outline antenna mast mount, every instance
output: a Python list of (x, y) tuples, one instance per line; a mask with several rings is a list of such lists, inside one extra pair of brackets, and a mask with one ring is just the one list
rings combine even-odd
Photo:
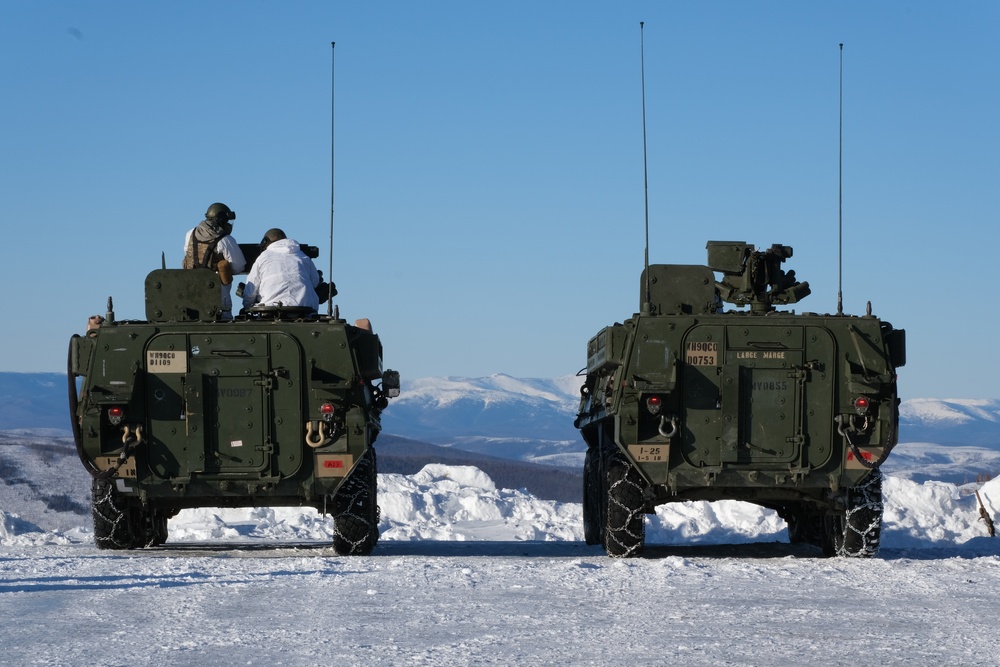
[(840, 92), (839, 115), (839, 140), (838, 151), (839, 155), (838, 178), (838, 280), (837, 315), (843, 315), (842, 267), (843, 263), (843, 236), (842, 213), (842, 177), (843, 153), (842, 149), (843, 137), (843, 43), (840, 43)]
[(641, 73), (642, 108), (643, 153), (644, 187), (645, 221), (644, 276), (645, 274), (644, 297), (641, 309), (642, 314), (650, 314), (651, 306), (649, 268), (649, 221), (648, 198), (648, 181), (646, 127), (644, 69), (644, 22), (640, 21), (640, 51)]
[[(330, 192), (331, 196), (330, 207), (330, 228), (329, 251), (329, 273), (328, 280), (331, 286), (334, 284), (333, 279), (333, 248), (334, 226), (334, 145), (335, 127), (334, 123), (335, 113), (335, 42), (331, 42), (331, 185)], [(333, 316), (333, 289), (330, 289), (327, 300), (327, 316)]]

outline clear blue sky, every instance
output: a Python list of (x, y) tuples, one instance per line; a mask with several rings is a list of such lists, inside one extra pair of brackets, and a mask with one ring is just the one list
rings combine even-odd
[(651, 263), (704, 263), (707, 239), (794, 245), (791, 267), (814, 288), (799, 310), (835, 312), (837, 284), (839, 42), (844, 46), (844, 310), (860, 314), (871, 299), (875, 313), (908, 331), (909, 363), (901, 372), (902, 397), (998, 397), (996, 272), (1000, 183), (1000, 3), (606, 2), (36, 2), (0, 4), (0, 203), (5, 255), (0, 267), (7, 304), (0, 371), (60, 371), (68, 340), (113, 295), (119, 319), (144, 317), (143, 280), (165, 251), (168, 265), (179, 266), (183, 235), (215, 200), (237, 210), (235, 237), (253, 243), (272, 225), (324, 250), (318, 264), (327, 267), (330, 216), (331, 40), (336, 42), (335, 234), (333, 258), (340, 313), (347, 318), (369, 317), (383, 338), (386, 364), (410, 379), (435, 375), (551, 377), (575, 372), (585, 365), (585, 342), (601, 328), (637, 311), (644, 231), (639, 21), (645, 21)]

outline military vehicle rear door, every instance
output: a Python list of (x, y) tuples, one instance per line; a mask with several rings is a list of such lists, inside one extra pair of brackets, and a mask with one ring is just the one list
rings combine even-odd
[[(284, 419), (283, 415), (297, 415), (301, 405), (301, 354), (295, 340), (281, 333), (246, 332), (205, 335), (162, 334), (152, 338), (147, 349), (149, 432), (148, 458), (151, 471), (157, 476), (169, 479), (188, 478), (193, 474), (268, 477), (278, 473), (291, 474), (301, 465), (300, 425), (297, 419)], [(173, 365), (156, 363), (158, 359), (178, 359)], [(278, 446), (283, 440), (286, 444), (277, 462)]]
[(826, 462), (831, 452), (829, 441), (833, 416), (834, 344), (832, 336), (822, 327), (729, 324), (725, 325), (698, 325), (689, 330), (684, 342), (685, 352), (682, 368), (684, 408), (681, 450), (686, 461), (695, 467), (742, 466), (775, 469), (815, 468)]

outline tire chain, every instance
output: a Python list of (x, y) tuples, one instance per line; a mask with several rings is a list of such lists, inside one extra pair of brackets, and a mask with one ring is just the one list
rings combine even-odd
[[(879, 553), (881, 528), (884, 505), (882, 493), (882, 473), (877, 468), (863, 484), (849, 490), (849, 504), (844, 521), (844, 535), (837, 548), (837, 555), (843, 557), (873, 557)], [(857, 535), (861, 546), (857, 551), (847, 549), (847, 537), (851, 534)], [(865, 512), (871, 512), (874, 517), (865, 525), (856, 525), (865, 520)]]
[[(95, 542), (99, 548), (122, 549), (132, 549), (141, 545), (130, 524), (131, 514), (128, 507), (120, 507), (118, 498), (113, 484), (95, 481), (92, 508), (92, 516), (95, 523)], [(98, 520), (102, 521), (108, 528), (100, 538), (97, 534), (98, 530), (97, 525)], [(103, 495), (98, 498), (97, 493), (99, 486), (103, 491)]]
[[(605, 534), (607, 546), (613, 545), (617, 548), (606, 549), (609, 556), (616, 558), (626, 558), (639, 555), (643, 549), (645, 538), (645, 515), (643, 501), (644, 483), (632, 465), (619, 454), (613, 453), (608, 460), (608, 470), (616, 466), (625, 466), (625, 473), (609, 485), (607, 493), (608, 508)], [(622, 499), (637, 501), (627, 505)], [(620, 515), (620, 521), (615, 520), (615, 514)]]
[[(333, 518), (333, 534), (338, 553), (345, 555), (366, 555), (371, 552), (378, 540), (378, 527), (381, 516), (381, 510), (376, 501), (377, 481), (374, 450), (370, 448), (360, 463), (338, 491), (334, 501), (336, 509)], [(373, 517), (366, 510), (375, 502)]]

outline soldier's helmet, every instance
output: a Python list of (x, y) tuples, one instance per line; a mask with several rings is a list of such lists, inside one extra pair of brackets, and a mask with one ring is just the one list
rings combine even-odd
[(218, 222), (222, 222), (235, 220), (236, 214), (229, 207), (222, 203), (214, 203), (209, 206), (205, 215), (207, 220)]

